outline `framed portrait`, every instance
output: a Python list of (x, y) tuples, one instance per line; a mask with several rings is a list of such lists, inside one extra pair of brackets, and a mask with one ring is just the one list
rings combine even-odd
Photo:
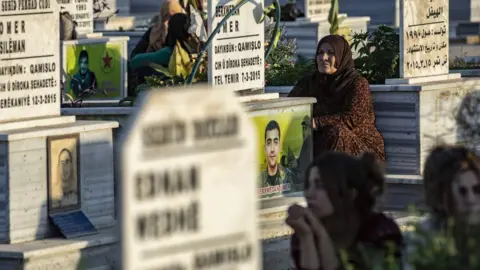
[(62, 41), (62, 80), (64, 84), (62, 104), (70, 104), (79, 98), (83, 99), (83, 103), (108, 103), (114, 101), (118, 101), (126, 97), (128, 85), (127, 80), (127, 60), (123, 56), (127, 55), (127, 42), (120, 40), (112, 40), (108, 37), (104, 38), (67, 41)]
[(80, 189), (78, 155), (78, 149), (79, 135), (67, 135), (69, 136), (49, 137), (47, 140), (48, 179), (48, 209), (50, 214), (55, 213), (80, 209)]
[(295, 192), (302, 192), (304, 189), (304, 174), (313, 159), (313, 146), (311, 122), (311, 105), (303, 105), (297, 106), (288, 111), (273, 111), (261, 114), (255, 115), (252, 119), (256, 127), (258, 144), (259, 175), (257, 180), (259, 188), (258, 193), (260, 198), (268, 198), (286, 195)]

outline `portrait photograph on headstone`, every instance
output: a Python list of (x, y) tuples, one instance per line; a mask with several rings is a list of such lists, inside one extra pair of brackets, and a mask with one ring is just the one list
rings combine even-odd
[(125, 97), (125, 86), (123, 78), (123, 74), (126, 70), (122, 58), (123, 44), (112, 42), (104, 43), (78, 44), (75, 42), (64, 42), (63, 49), (63, 71), (64, 91), (63, 102), (67, 103), (75, 99), (81, 98), (85, 102), (97, 101), (120, 100)]
[(277, 114), (269, 115), (262, 115), (253, 117), (253, 121), (257, 129), (259, 170), (260, 174), (258, 178), (259, 194), (260, 198), (265, 198), (284, 195), (289, 193), (303, 191), (303, 173), (311, 160), (312, 153), (311, 148), (312, 144), (311, 129), (311, 114), (309, 110), (298, 110), (291, 112), (281, 112)]
[(54, 137), (48, 138), (48, 185), (49, 211), (55, 213), (72, 210), (80, 208), (80, 196), (78, 176), (78, 135), (68, 135), (70, 136)]

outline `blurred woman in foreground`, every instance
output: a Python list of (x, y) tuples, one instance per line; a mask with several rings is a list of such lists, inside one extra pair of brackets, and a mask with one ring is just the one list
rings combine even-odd
[(384, 192), (384, 176), (375, 160), (375, 155), (367, 153), (358, 158), (343, 153), (327, 152), (318, 157), (307, 170), (305, 184), (305, 197), (308, 205), (307, 209), (298, 205), (293, 205), (289, 208), (286, 222), (294, 231), (291, 243), (292, 258), (297, 269), (322, 270), (342, 269), (348, 265), (353, 265), (355, 269), (372, 269), (372, 262), (365, 258), (379, 259), (382, 264), (388, 261), (398, 270), (401, 264), (401, 251), (403, 244), (403, 239), (399, 228), (394, 221), (382, 214), (372, 211), (378, 197)]

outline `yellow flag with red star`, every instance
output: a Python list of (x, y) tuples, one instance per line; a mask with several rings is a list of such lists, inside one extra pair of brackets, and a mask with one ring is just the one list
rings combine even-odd
[(103, 53), (101, 59), (101, 68), (104, 73), (108, 73), (112, 72), (114, 65), (115, 62), (113, 58), (113, 53), (107, 48), (106, 48)]

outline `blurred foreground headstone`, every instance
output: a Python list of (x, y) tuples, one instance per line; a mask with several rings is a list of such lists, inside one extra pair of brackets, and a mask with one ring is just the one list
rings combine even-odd
[(121, 213), (121, 222), (122, 268), (126, 270), (159, 269), (227, 269), (250, 270), (260, 269), (260, 249), (257, 238), (257, 190), (256, 186), (257, 166), (256, 136), (250, 121), (233, 92), (212, 89), (202, 88), (147, 91), (140, 98), (137, 111), (131, 118), (123, 136), (120, 167), (121, 177), (121, 196), (118, 201)]

